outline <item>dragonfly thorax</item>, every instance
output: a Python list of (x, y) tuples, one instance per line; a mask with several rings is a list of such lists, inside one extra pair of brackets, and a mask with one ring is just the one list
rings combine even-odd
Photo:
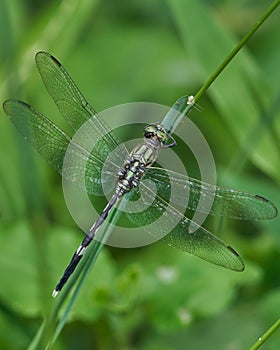
[[(121, 196), (124, 194), (129, 192), (132, 188), (137, 187), (142, 177), (145, 172), (146, 168), (150, 167), (155, 161), (158, 155), (158, 151), (162, 148), (166, 148), (175, 145), (175, 141), (165, 130), (160, 124), (149, 124), (144, 129), (144, 143), (139, 145), (134, 148), (118, 172), (118, 179), (116, 193)], [(171, 139), (173, 143), (168, 143)]]
[[(161, 147), (161, 143), (153, 134), (152, 130), (146, 130), (145, 133), (144, 143), (139, 145), (134, 148), (118, 172), (118, 179), (116, 192), (120, 195), (122, 195), (130, 191), (132, 188), (137, 187), (147, 167), (151, 166), (157, 158), (158, 152)], [(146, 137), (146, 133), (150, 133), (148, 137)]]
[(118, 174), (118, 179), (116, 193), (120, 194), (118, 195), (123, 195), (128, 192), (133, 188), (138, 186), (140, 180), (144, 173), (146, 168), (146, 164), (137, 158), (129, 157), (125, 162), (123, 166), (119, 169)]

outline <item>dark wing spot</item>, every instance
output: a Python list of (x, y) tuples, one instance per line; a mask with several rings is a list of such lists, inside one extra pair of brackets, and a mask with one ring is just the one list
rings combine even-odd
[(232, 247), (228, 245), (227, 247), (232, 253), (238, 257), (239, 257), (239, 255)]
[(255, 195), (255, 198), (267, 203), (270, 201), (265, 198), (261, 196), (257, 195)]
[(51, 59), (60, 67), (61, 67), (61, 63), (52, 55), (50, 55)]
[(20, 100), (18, 100), (18, 103), (21, 104), (26, 107), (30, 109), (32, 108), (30, 104), (29, 106), (29, 104), (24, 102)]

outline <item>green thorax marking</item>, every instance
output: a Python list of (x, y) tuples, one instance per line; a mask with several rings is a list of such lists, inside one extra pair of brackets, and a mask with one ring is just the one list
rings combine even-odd
[[(120, 195), (122, 195), (128, 192), (133, 188), (137, 186), (147, 167), (150, 167), (156, 160), (158, 155), (158, 151), (162, 148), (166, 148), (174, 146), (176, 144), (174, 139), (170, 136), (160, 124), (149, 124), (144, 129), (144, 142), (134, 148), (118, 172), (118, 180), (116, 192)], [(172, 141), (170, 144), (170, 140)]]

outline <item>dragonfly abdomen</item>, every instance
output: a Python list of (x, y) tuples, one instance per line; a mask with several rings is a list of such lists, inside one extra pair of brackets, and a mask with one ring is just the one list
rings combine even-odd
[(114, 194), (103, 211), (95, 222), (90, 229), (88, 234), (87, 234), (78, 248), (74, 254), (63, 275), (53, 292), (53, 298), (57, 295), (69, 278), (72, 273), (73, 273), (86, 250), (86, 249), (91, 242), (95, 236), (97, 231), (106, 219), (109, 213), (112, 208), (120, 198), (118, 195)]

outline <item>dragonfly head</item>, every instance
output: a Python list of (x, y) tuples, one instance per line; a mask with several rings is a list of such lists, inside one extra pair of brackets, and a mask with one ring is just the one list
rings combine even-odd
[[(174, 145), (174, 140), (160, 124), (148, 124), (144, 129), (144, 138), (149, 139), (153, 139), (154, 141), (158, 141), (162, 147), (170, 147)], [(173, 142), (171, 143), (170, 144), (170, 139)]]

